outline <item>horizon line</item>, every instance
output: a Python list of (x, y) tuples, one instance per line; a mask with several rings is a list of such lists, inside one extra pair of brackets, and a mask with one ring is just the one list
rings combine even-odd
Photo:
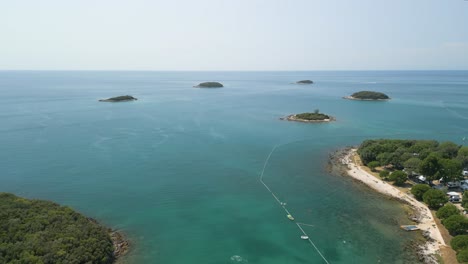
[(30, 72), (34, 71), (37, 72), (44, 71), (53, 72), (51, 71), (60, 72), (112, 72), (354, 72), (362, 72), (366, 71), (369, 72), (400, 71), (400, 72), (405, 71), (411, 72), (422, 71), (468, 71), (468, 69), (367, 69), (349, 70), (345, 69), (329, 70), (330, 69), (324, 70), (154, 70), (118, 69), (0, 69), (0, 72), (28, 71)]

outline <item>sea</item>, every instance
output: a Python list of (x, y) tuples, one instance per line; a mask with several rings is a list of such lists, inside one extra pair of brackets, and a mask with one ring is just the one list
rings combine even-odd
[[(0, 71), (0, 192), (8, 192), (29, 198), (50, 200), (71, 207), (109, 227), (123, 232), (131, 242), (131, 251), (120, 261), (124, 263), (200, 264), (229, 263), (287, 264), (316, 263), (419, 263), (412, 247), (419, 235), (401, 230), (398, 225), (410, 223), (402, 206), (345, 176), (329, 174), (327, 167), (330, 153), (347, 146), (356, 146), (366, 139), (390, 138), (409, 139), (432, 139), (465, 145), (468, 134), (468, 71), (350, 71), (248, 72), (65, 71)], [(310, 112), (317, 110), (335, 117), (337, 121), (328, 123), (305, 123), (285, 121), (279, 118), (295, 113)], [(393, 98), (385, 102), (353, 101), (342, 98), (360, 90), (381, 91)], [(120, 95), (133, 95), (138, 101), (117, 103), (99, 102), (97, 100)], [(218, 89), (203, 89), (192, 87), (203, 81), (219, 81), (226, 87)], [(299, 85), (294, 82), (305, 79), (314, 80), (313, 85)], [(296, 221), (288, 220), (283, 206), (292, 214)], [(302, 230), (309, 236), (310, 241), (301, 239)]]

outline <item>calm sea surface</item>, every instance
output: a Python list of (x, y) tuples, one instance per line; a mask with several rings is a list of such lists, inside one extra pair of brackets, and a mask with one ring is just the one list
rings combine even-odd
[[(0, 192), (10, 192), (26, 197), (52, 200), (71, 207), (111, 227), (123, 230), (133, 242), (133, 250), (124, 260), (129, 263), (266, 263), (270, 264), (325, 263), (317, 252), (307, 241), (300, 239), (301, 232), (295, 224), (287, 219), (283, 210), (258, 179), (264, 163), (274, 146), (278, 145), (266, 166), (264, 180), (295, 217), (296, 221), (313, 225), (302, 227), (330, 263), (416, 263), (415, 257), (406, 250), (414, 236), (399, 229), (398, 225), (405, 223), (405, 213), (399, 205), (346, 178), (328, 174), (325, 168), (329, 152), (342, 147), (357, 144), (368, 138), (405, 138), (451, 140), (461, 145), (468, 134), (468, 72), (152, 72), (4, 72), (0, 74)], [(336, 117), (337, 122), (326, 124), (309, 124), (281, 121), (278, 117), (317, 109)], [(388, 102), (343, 101), (342, 97), (358, 90), (377, 90), (389, 94), (393, 99)], [(126, 94), (136, 96), (139, 101), (123, 103), (98, 103), (98, 99)], [(226, 86), (221, 89), (205, 89), (191, 88), (198, 83), (211, 80), (220, 81)], [(290, 83), (304, 79), (313, 79), (314, 85), (296, 85)]]

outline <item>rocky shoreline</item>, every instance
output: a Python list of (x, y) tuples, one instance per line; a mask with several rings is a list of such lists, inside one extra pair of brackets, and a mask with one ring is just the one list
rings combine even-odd
[[(114, 263), (121, 257), (128, 253), (130, 246), (129, 240), (126, 237), (121, 231), (115, 230), (108, 228), (108, 233), (110, 237), (113, 244), (114, 250), (113, 254), (114, 258)], [(96, 219), (89, 217), (88, 216), (88, 220), (96, 224), (101, 225)]]
[(367, 99), (357, 98), (350, 96), (344, 96), (343, 99), (351, 100), (364, 101), (389, 101), (390, 99), (391, 98), (385, 99)]
[[(371, 175), (364, 175), (361, 171), (360, 176), (356, 175), (359, 166), (351, 161), (351, 157), (355, 152), (356, 149), (352, 147), (348, 147), (334, 152), (329, 155), (328, 171), (332, 174), (348, 177), (350, 176), (357, 181), (363, 183), (372, 189), (387, 196), (388, 198), (396, 200), (408, 206), (411, 210), (407, 215), (408, 219), (416, 223), (420, 228), (425, 241), (424, 242), (414, 241), (411, 247), (416, 253), (418, 258), (422, 263), (431, 264), (435, 264), (439, 263), (436, 257), (440, 252), (440, 246), (444, 246), (445, 244), (435, 223), (432, 215), (429, 209), (423, 204), (392, 186), (378, 179)], [(367, 179), (362, 179), (363, 175)]]
[(117, 261), (121, 256), (125, 255), (129, 251), (130, 247), (129, 241), (126, 238), (121, 232), (114, 230), (110, 230), (110, 236), (114, 246), (114, 256)]

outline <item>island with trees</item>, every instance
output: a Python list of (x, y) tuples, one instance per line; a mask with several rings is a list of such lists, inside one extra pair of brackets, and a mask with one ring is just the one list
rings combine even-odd
[(203, 82), (193, 87), (202, 88), (220, 88), (224, 87), (223, 84), (222, 84), (218, 82)]
[(301, 80), (296, 82), (298, 84), (313, 84), (313, 81), (311, 80)]
[(384, 93), (372, 91), (361, 91), (357, 92), (352, 94), (352, 95), (344, 97), (346, 99), (355, 100), (374, 101), (383, 101), (390, 100), (390, 97)]
[(92, 219), (84, 216), (68, 207), (59, 205), (49, 201), (25, 199), (8, 193), (0, 193), (0, 263), (90, 263), (105, 264), (114, 263), (117, 258), (128, 250), (128, 244), (121, 235), (102, 226)]
[(308, 112), (297, 114), (293, 114), (279, 119), (283, 120), (312, 123), (319, 122), (326, 122), (335, 121), (335, 118), (326, 114), (322, 113), (320, 113), (319, 109), (317, 109), (313, 112)]
[(99, 102), (120, 102), (133, 101), (138, 100), (138, 99), (132, 96), (128, 95), (123, 95), (125, 96), (119, 96), (106, 99), (100, 99)]

